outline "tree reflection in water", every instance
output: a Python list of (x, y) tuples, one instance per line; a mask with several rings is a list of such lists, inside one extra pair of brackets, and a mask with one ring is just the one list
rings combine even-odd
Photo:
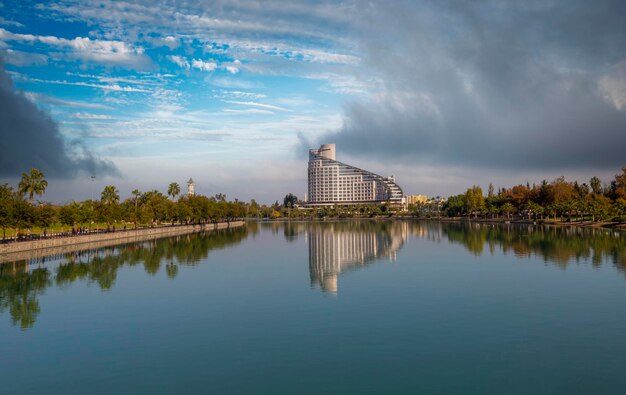
[(30, 271), (26, 262), (22, 261), (0, 265), (0, 313), (9, 308), (10, 315), (13, 325), (18, 325), (22, 328), (27, 328), (32, 327), (40, 311), (40, 307), (37, 298), (51, 284), (49, 271), (45, 268), (38, 268)]
[[(9, 309), (13, 325), (19, 325), (23, 330), (33, 326), (40, 311), (38, 297), (50, 286), (64, 287), (78, 280), (85, 280), (91, 283), (97, 283), (102, 290), (109, 290), (115, 283), (118, 270), (126, 265), (130, 267), (142, 264), (147, 274), (154, 275), (159, 272), (163, 262), (167, 262), (165, 270), (168, 278), (174, 279), (181, 265), (192, 266), (207, 258), (209, 251), (222, 248), (240, 243), (251, 232), (256, 232), (256, 226), (250, 226), (205, 233), (198, 233), (137, 243), (127, 244), (95, 250), (79, 251), (63, 255), (62, 262), (54, 271), (40, 265), (46, 262), (45, 258), (32, 262), (22, 261), (0, 264), (0, 314)], [(40, 266), (32, 270), (28, 267), (33, 264)]]
[(491, 255), (498, 249), (504, 254), (512, 253), (518, 257), (540, 257), (546, 262), (554, 263), (564, 268), (572, 262), (590, 261), (594, 266), (599, 266), (604, 262), (609, 262), (623, 271), (626, 263), (626, 231), (590, 228), (522, 225), (502, 225), (471, 223), (420, 223), (415, 226), (426, 228), (425, 233), (446, 237), (449, 242), (462, 244), (468, 251), (477, 256), (482, 255), (487, 248)]

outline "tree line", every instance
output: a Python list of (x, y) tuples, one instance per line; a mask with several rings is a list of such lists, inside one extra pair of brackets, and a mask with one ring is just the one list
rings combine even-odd
[(72, 201), (62, 205), (55, 205), (43, 202), (33, 203), (34, 196), (43, 196), (48, 185), (43, 173), (37, 169), (31, 169), (30, 173), (24, 173), (16, 189), (7, 183), (0, 185), (0, 225), (5, 239), (7, 229), (13, 229), (16, 237), (22, 232), (34, 227), (47, 228), (55, 224), (60, 224), (68, 229), (73, 228), (90, 229), (101, 224), (110, 228), (132, 226), (170, 224), (198, 224), (242, 218), (259, 207), (255, 202), (247, 203), (236, 200), (227, 202), (225, 194), (220, 194), (210, 197), (198, 194), (180, 196), (180, 186), (175, 182), (169, 184), (166, 195), (157, 190), (142, 192), (136, 189), (131, 192), (131, 196), (121, 200), (118, 188), (113, 185), (105, 186), (98, 199), (89, 199), (81, 201)]
[[(452, 217), (466, 216), (471, 217), (515, 219), (567, 221), (589, 221), (608, 220), (623, 221), (626, 214), (626, 166), (608, 185), (604, 185), (598, 177), (592, 177), (588, 183), (582, 183), (567, 181), (564, 176), (557, 178), (551, 182), (544, 180), (538, 185), (521, 184), (508, 188), (502, 188), (496, 191), (490, 182), (486, 197), (479, 185), (468, 188), (465, 193), (449, 197), (446, 202), (442, 205), (440, 214)], [(417, 212), (422, 213), (430, 207), (426, 204), (413, 208)]]

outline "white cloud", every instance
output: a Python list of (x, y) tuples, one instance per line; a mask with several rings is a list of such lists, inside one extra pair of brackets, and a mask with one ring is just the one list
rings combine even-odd
[(198, 59), (193, 59), (191, 65), (192, 68), (194, 68), (198, 69), (202, 71), (213, 71), (217, 68), (217, 64), (213, 61), (209, 61), (205, 62), (205, 61)]
[(96, 103), (92, 103), (85, 101), (76, 101), (66, 100), (51, 96), (45, 95), (40, 93), (32, 92), (24, 92), (25, 96), (30, 100), (34, 102), (38, 102), (53, 105), (68, 107), (90, 109), (111, 110), (112, 107), (101, 104)]
[(36, 65), (37, 66), (46, 65), (48, 62), (48, 58), (46, 55), (35, 53), (21, 51), (10, 49), (0, 50), (0, 54), (3, 54), (4, 59), (6, 63), (18, 66)]
[(175, 55), (171, 55), (173, 56), (168, 56), (168, 59), (180, 67), (185, 69), (189, 69), (190, 65), (188, 61), (183, 57)]
[(77, 37), (71, 40), (54, 36), (45, 36), (26, 34), (16, 34), (0, 28), (0, 39), (5, 41), (36, 42), (69, 50), (64, 56), (97, 63), (124, 66), (144, 66), (150, 63), (149, 59), (143, 52), (143, 48), (130, 45), (120, 41), (115, 41), (91, 39), (87, 37)]
[(252, 81), (239, 78), (221, 77), (208, 77), (204, 80), (212, 85), (222, 88), (231, 89), (255, 89), (263, 87), (261, 84), (255, 81)]
[(80, 112), (76, 112), (78, 113), (73, 113), (72, 116), (73, 118), (89, 120), (103, 120), (112, 119), (112, 117), (107, 115), (97, 114), (88, 113)]
[(241, 63), (239, 60), (234, 60), (233, 62), (229, 63), (223, 63), (222, 66), (225, 70), (232, 74), (237, 74), (240, 70), (239, 65), (240, 67)]
[(226, 65), (225, 68), (229, 73), (233, 74), (237, 74), (239, 72), (239, 68), (235, 66)]
[(262, 99), (267, 97), (267, 95), (259, 93), (241, 91), (237, 90), (231, 90), (221, 89), (213, 95), (214, 98), (223, 99), (248, 99), (257, 100)]
[(173, 36), (167, 36), (162, 39), (162, 43), (166, 46), (171, 50), (178, 48), (180, 44), (180, 40), (177, 38)]
[(222, 111), (226, 113), (243, 114), (275, 114), (275, 112), (267, 110), (264, 110), (255, 108), (252, 108), (248, 109), (225, 109)]
[(349, 54), (333, 52), (322, 49), (311, 48), (291, 43), (286, 43), (267, 40), (246, 40), (232, 39), (227, 42), (233, 51), (244, 50), (248, 52), (266, 54), (264, 55), (276, 56), (292, 60), (302, 61), (312, 63), (330, 64), (357, 65), (362, 62), (359, 57)]
[(381, 81), (373, 80), (366, 80), (350, 75), (327, 72), (316, 72), (303, 76), (306, 78), (324, 81), (327, 83), (327, 90), (344, 94), (361, 95), (373, 91), (376, 86)]
[(96, 80), (102, 83), (114, 84), (119, 83), (134, 85), (147, 86), (155, 86), (163, 83), (166, 76), (161, 74), (157, 74), (143, 75), (138, 78), (130, 76), (126, 77), (116, 77), (108, 75), (100, 75), (86, 74), (71, 72), (65, 73), (70, 76), (74, 76), (83, 78), (88, 79)]
[(180, 67), (188, 70), (191, 68), (197, 69), (203, 71), (208, 71), (208, 72), (216, 70), (218, 66), (214, 61), (204, 61), (200, 59), (192, 59), (191, 63), (184, 57), (176, 55), (171, 55), (173, 56), (168, 56), (168, 59)]
[(22, 27), (24, 25), (16, 21), (8, 20), (0, 16), (0, 25), (14, 26), (18, 27)]
[(285, 108), (273, 105), (255, 102), (249, 101), (244, 101), (226, 100), (225, 102), (238, 105), (255, 107), (263, 109), (281, 111), (289, 111), (291, 110)]
[(600, 78), (598, 85), (599, 90), (606, 102), (614, 106), (618, 110), (626, 109), (626, 60), (613, 66), (608, 74)]
[(48, 84), (64, 85), (68, 85), (88, 87), (99, 89), (106, 91), (129, 92), (150, 93), (151, 91), (144, 89), (128, 86), (122, 86), (118, 84), (100, 84), (88, 83), (79, 81), (53, 80), (46, 80), (34, 78), (24, 78), (27, 80), (33, 82)]
[(298, 50), (293, 50), (293, 53), (302, 55), (305, 59), (311, 62), (318, 63), (333, 63), (340, 64), (355, 65), (360, 63), (360, 58), (353, 55), (346, 54), (336, 53), (315, 49), (302, 49)]

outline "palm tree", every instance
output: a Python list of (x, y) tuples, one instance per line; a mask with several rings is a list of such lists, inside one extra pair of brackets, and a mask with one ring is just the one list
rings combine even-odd
[(175, 199), (176, 196), (180, 194), (180, 187), (178, 183), (174, 182), (173, 182), (169, 184), (168, 191), (168, 195), (173, 197), (171, 198), (174, 199)]
[(131, 193), (134, 197), (134, 203), (136, 209), (137, 207), (138, 199), (141, 194), (141, 193), (138, 189), (134, 189)]
[(110, 186), (105, 186), (105, 187), (101, 194), (101, 199), (102, 203), (103, 203), (110, 206), (111, 205), (117, 204), (119, 201), (119, 193), (116, 187), (112, 185), (108, 185)]
[(141, 196), (141, 192), (137, 189), (134, 189), (131, 193), (133, 196), (134, 208), (134, 212), (132, 218), (133, 218), (134, 228), (137, 229), (137, 222), (139, 214), (138, 211), (138, 205), (139, 197)]
[(30, 174), (26, 173), (22, 173), (22, 179), (18, 185), (19, 191), (22, 195), (27, 194), (29, 195), (29, 200), (32, 204), (33, 197), (35, 194), (39, 196), (43, 195), (48, 184), (43, 173), (39, 170), (35, 168), (31, 168)]

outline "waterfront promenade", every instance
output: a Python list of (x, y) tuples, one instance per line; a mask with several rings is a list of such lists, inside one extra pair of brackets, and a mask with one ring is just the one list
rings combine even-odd
[(174, 236), (197, 232), (224, 229), (244, 226), (245, 222), (241, 219), (236, 221), (188, 225), (163, 226), (147, 228), (120, 230), (112, 232), (80, 234), (63, 237), (49, 237), (33, 240), (16, 242), (4, 244), (0, 244), (0, 264), (17, 260), (30, 259), (74, 251), (86, 250), (134, 242), (152, 240), (164, 237)]

